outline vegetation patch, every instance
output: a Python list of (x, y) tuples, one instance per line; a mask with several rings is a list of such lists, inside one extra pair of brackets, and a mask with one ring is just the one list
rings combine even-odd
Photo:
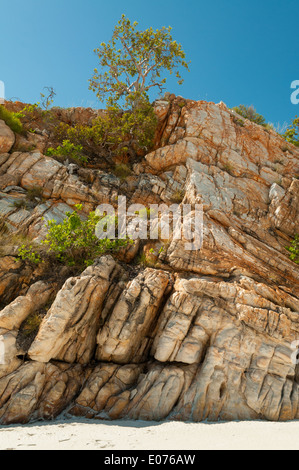
[(124, 111), (116, 106), (110, 106), (107, 110), (106, 115), (97, 117), (90, 126), (79, 124), (72, 126), (65, 123), (61, 123), (53, 129), (53, 134), (54, 140), (61, 144), (55, 149), (48, 149), (47, 154), (51, 156), (60, 155), (64, 157), (72, 158), (81, 163), (86, 163), (87, 158), (90, 162), (100, 160), (105, 161), (110, 165), (113, 158), (121, 159), (126, 158), (133, 160), (138, 156), (144, 155), (150, 151), (153, 147), (154, 139), (157, 126), (157, 119), (151, 104), (144, 100), (138, 107), (133, 109)]
[(286, 247), (287, 249), (290, 253), (290, 259), (296, 263), (297, 264), (299, 264), (299, 235), (296, 235), (293, 241), (292, 242), (290, 247)]
[(262, 115), (257, 113), (256, 109), (252, 105), (250, 106), (242, 105), (242, 104), (237, 107), (234, 107), (233, 110), (238, 114), (246, 119), (248, 119), (251, 121), (264, 127), (267, 127), (267, 123), (265, 119)]
[(78, 163), (82, 166), (88, 162), (88, 158), (84, 155), (83, 146), (81, 145), (76, 145), (68, 140), (64, 140), (61, 145), (54, 148), (50, 147), (46, 152), (46, 156), (53, 157), (63, 162), (66, 158), (72, 162)]
[(101, 256), (106, 253), (113, 253), (133, 242), (128, 239), (114, 239), (110, 240), (109, 238), (99, 239), (96, 235), (96, 227), (101, 219), (95, 212), (91, 212), (86, 220), (82, 220), (79, 213), (82, 209), (82, 205), (77, 205), (75, 211), (66, 213), (66, 217), (62, 223), (58, 223), (54, 220), (48, 221), (47, 226), (48, 233), (37, 252), (32, 245), (25, 244), (20, 247), (18, 253), (18, 258), (36, 265), (53, 258), (58, 262), (66, 266), (82, 269), (93, 264), (96, 258)]
[(175, 204), (181, 204), (183, 202), (185, 194), (184, 190), (177, 189), (173, 194), (171, 198), (171, 202)]
[(18, 134), (23, 134), (24, 132), (23, 126), (19, 118), (17, 113), (14, 113), (9, 111), (2, 105), (0, 105), (0, 119), (4, 121), (5, 121), (6, 125), (14, 132)]
[(299, 117), (296, 116), (292, 123), (291, 124), (286, 131), (284, 135), (285, 140), (298, 147), (299, 147)]

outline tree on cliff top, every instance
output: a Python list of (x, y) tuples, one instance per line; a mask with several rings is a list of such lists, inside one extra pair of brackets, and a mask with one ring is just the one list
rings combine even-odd
[(137, 22), (132, 23), (124, 14), (115, 29), (111, 40), (107, 43), (102, 43), (100, 47), (95, 50), (102, 70), (94, 69), (94, 75), (90, 81), (90, 89), (96, 92), (98, 97), (102, 102), (106, 98), (109, 106), (114, 105), (124, 98), (126, 105), (130, 104), (134, 106), (140, 97), (145, 96), (150, 89), (156, 87), (162, 92), (166, 79), (161, 77), (162, 71), (168, 71), (171, 75), (174, 71), (179, 84), (184, 83), (178, 68), (183, 67), (188, 69), (188, 65), (185, 60), (185, 54), (181, 45), (174, 41), (171, 35), (171, 27), (154, 31), (152, 27), (144, 31), (137, 31)]

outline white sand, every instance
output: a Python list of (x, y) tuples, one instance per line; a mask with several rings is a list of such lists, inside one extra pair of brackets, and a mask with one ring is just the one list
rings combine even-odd
[(238, 422), (213, 424), (170, 422), (156, 423), (129, 421), (92, 421), (75, 419), (73, 420), (60, 420), (49, 423), (38, 423), (20, 426), (0, 426), (0, 450), (14, 449), (19, 450), (113, 450), (219, 450), (225, 449), (274, 450), (299, 450), (299, 422), (280, 423), (260, 422)]

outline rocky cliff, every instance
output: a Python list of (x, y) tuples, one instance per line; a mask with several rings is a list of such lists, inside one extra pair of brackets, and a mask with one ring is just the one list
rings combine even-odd
[[(125, 195), (130, 203), (170, 203), (202, 204), (204, 209), (204, 238), (201, 250), (187, 252), (181, 240), (136, 245), (122, 260), (105, 255), (79, 275), (69, 277), (64, 267), (56, 274), (16, 259), (14, 247), (0, 252), (0, 339), (5, 348), (5, 364), (0, 365), (0, 423), (25, 423), (34, 419), (51, 419), (61, 414), (107, 419), (245, 420), (250, 419), (290, 420), (299, 418), (299, 370), (295, 364), (293, 342), (299, 339), (299, 268), (290, 258), (286, 248), (299, 229), (299, 151), (277, 134), (238, 116), (222, 103), (218, 104), (174, 98), (155, 102), (155, 109), (159, 122), (154, 150), (134, 165), (132, 175), (122, 180), (104, 169), (76, 168), (44, 156), (48, 135), (46, 131), (33, 134), (27, 139), (18, 137), (0, 120), (0, 215), (6, 231), (12, 234), (22, 232), (38, 242), (45, 232), (44, 222), (51, 219), (63, 220), (65, 213), (80, 202), (86, 214), (102, 202), (115, 203), (119, 195)], [(29, 316), (44, 312), (37, 334), (24, 340), (21, 327)], [(61, 118), (74, 122), (91, 118), (91, 110), (61, 110)], [(137, 249), (144, 252), (150, 260), (147, 267), (136, 264)], [(43, 188), (32, 204), (21, 204), (36, 187)]]

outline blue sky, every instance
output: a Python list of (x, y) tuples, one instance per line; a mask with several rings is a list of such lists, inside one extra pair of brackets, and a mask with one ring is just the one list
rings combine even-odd
[(259, 113), (263, 114), (269, 122), (282, 124), (291, 120), (299, 111), (299, 105), (290, 104), (291, 82), (299, 79), (298, 0), (184, 0), (152, 0), (148, 2), (135, 0), (0, 0), (1, 27), (0, 32), (0, 79), (6, 83), (6, 98), (17, 98), (27, 102), (39, 101), (39, 94), (45, 86), (53, 86), (57, 94), (54, 104), (65, 107), (76, 106), (86, 106), (101, 107), (92, 91), (88, 91), (88, 80), (97, 64), (97, 58), (92, 50), (102, 42), (106, 42), (110, 39), (115, 25), (123, 13), (133, 21), (138, 21), (140, 29), (173, 26), (172, 37), (182, 44), (190, 64), (190, 73), (184, 72), (185, 83), (179, 87), (172, 77), (167, 83), (167, 89), (186, 98), (218, 102), (222, 100), (230, 107), (240, 104), (254, 105)]

